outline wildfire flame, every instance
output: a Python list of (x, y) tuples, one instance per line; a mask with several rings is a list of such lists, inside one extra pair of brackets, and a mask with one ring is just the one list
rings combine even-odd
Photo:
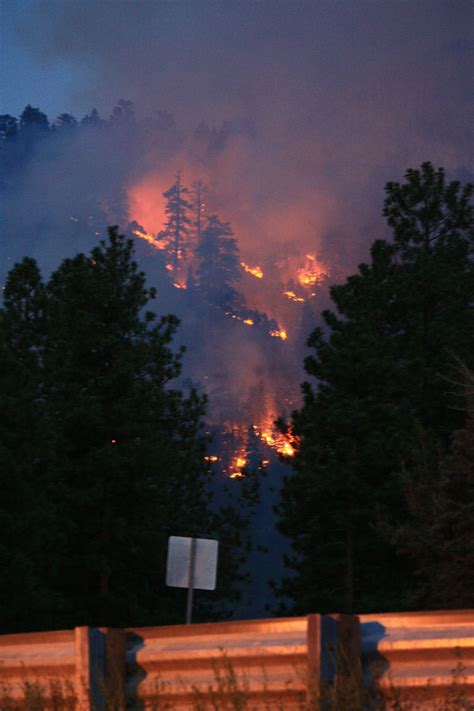
[(252, 267), (245, 263), (246, 262), (242, 262), (240, 263), (243, 269), (248, 273), (257, 278), (262, 279), (264, 275), (262, 269), (258, 266)]
[(284, 341), (287, 340), (288, 336), (286, 330), (282, 329), (278, 330), (270, 330), (269, 335), (273, 337), (277, 337)]
[(228, 473), (229, 478), (238, 478), (246, 476), (242, 471), (248, 462), (247, 453), (240, 452), (234, 456), (230, 469), (232, 470)]
[(156, 239), (155, 235), (151, 234), (139, 229), (132, 230), (134, 235), (148, 242), (155, 248), (161, 250), (165, 250), (166, 246), (165, 242)]
[(329, 274), (328, 269), (318, 266), (315, 255), (307, 254), (305, 266), (297, 271), (299, 283), (305, 287), (310, 287), (326, 278)]
[(283, 291), (282, 293), (289, 299), (295, 302), (300, 302), (300, 303), (305, 301), (305, 299), (301, 297), (299, 297), (292, 291)]
[(259, 439), (267, 444), (271, 448), (279, 454), (284, 456), (291, 457), (295, 455), (295, 449), (291, 441), (289, 436), (277, 431), (274, 425), (267, 425), (269, 424), (261, 426), (257, 425), (252, 425), (253, 430)]

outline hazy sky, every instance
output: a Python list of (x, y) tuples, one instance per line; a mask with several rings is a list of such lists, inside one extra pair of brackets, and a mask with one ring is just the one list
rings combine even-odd
[(239, 0), (1, 0), (2, 110), (17, 115), (28, 102), (41, 107), (52, 118), (63, 110), (83, 114), (95, 104), (106, 113), (119, 97), (131, 98), (146, 112), (159, 107), (216, 120), (242, 115), (269, 120), (277, 110), (281, 121), (293, 120), (303, 124), (343, 113), (364, 107), (367, 121), (375, 108), (396, 111), (403, 102), (403, 111), (418, 119), (427, 105), (433, 113), (422, 130), (435, 131), (438, 119), (449, 120), (466, 106), (470, 80), (469, 48), (473, 38), (473, 4), (471, 0)]
[[(225, 214), (238, 228), (243, 250), (256, 245), (255, 236), (261, 235), (260, 243), (272, 248), (272, 242), (322, 240), (339, 228), (348, 250), (353, 242), (367, 245), (375, 238), (383, 199), (383, 185), (426, 160), (445, 167), (452, 177), (472, 178), (472, 58), (474, 7), (472, 0), (53, 0), (1, 0), (1, 111), (18, 116), (27, 103), (40, 107), (52, 120), (63, 111), (80, 117), (96, 106), (106, 119), (119, 98), (133, 99), (140, 119), (163, 109), (174, 112), (179, 129), (188, 136), (202, 119), (219, 126), (223, 120), (231, 122), (234, 133), (208, 171), (216, 183)], [(132, 169), (161, 188), (156, 171), (166, 185), (176, 170), (184, 166), (188, 180), (196, 160), (188, 144), (171, 165), (149, 139)], [(355, 260), (364, 249), (354, 248)], [(146, 166), (141, 155), (150, 156)]]

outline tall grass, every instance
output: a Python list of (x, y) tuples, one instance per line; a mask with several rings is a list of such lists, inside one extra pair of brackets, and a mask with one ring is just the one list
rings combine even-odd
[[(474, 711), (474, 699), (469, 697), (465, 671), (462, 661), (458, 660), (451, 674), (451, 681), (442, 698), (434, 698), (434, 688), (430, 683), (418, 689), (416, 699), (411, 698), (392, 683), (382, 690), (376, 683), (369, 687), (363, 682), (361, 668), (338, 656), (339, 673), (336, 681), (309, 691), (309, 683), (301, 693), (291, 686), (299, 675), (295, 669), (295, 679), (287, 682), (288, 701), (273, 697), (268, 688), (268, 677), (263, 668), (260, 688), (251, 687), (245, 670), (237, 670), (226, 654), (222, 653), (222, 657), (213, 661), (213, 682), (204, 688), (186, 685), (185, 680), (177, 678), (173, 688), (181, 687), (193, 711), (285, 711), (290, 708), (295, 711)], [(13, 695), (12, 690), (7, 684), (0, 682), (0, 711), (83, 711), (70, 681), (51, 678), (47, 682), (25, 679), (22, 684), (19, 695)], [(145, 702), (132, 698), (125, 699), (123, 695), (106, 683), (100, 683), (103, 711), (171, 711), (175, 708), (171, 686), (157, 676), (152, 680), (150, 700)], [(91, 697), (90, 706), (91, 711), (99, 711)]]

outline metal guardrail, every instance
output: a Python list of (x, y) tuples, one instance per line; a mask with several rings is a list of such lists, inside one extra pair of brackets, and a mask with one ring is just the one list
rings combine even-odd
[(336, 642), (337, 620), (328, 617), (312, 615), (306, 617), (273, 619), (149, 628), (127, 629), (127, 693), (148, 704), (158, 695), (163, 704), (170, 704), (170, 708), (182, 710), (195, 708), (196, 702), (204, 699), (219, 704), (225, 694), (244, 692), (251, 705), (264, 697), (266, 703), (287, 709), (299, 708), (302, 701), (306, 699), (308, 687), (318, 683), (321, 676), (330, 678), (333, 673), (330, 656), (321, 652)]
[(445, 699), (460, 687), (474, 705), (474, 610), (419, 613), (388, 613), (354, 616), (330, 615), (157, 627), (131, 628), (125, 630), (79, 627), (74, 630), (7, 635), (0, 636), (0, 682), (8, 686), (14, 695), (20, 696), (25, 680), (46, 684), (51, 677), (69, 682), (78, 700), (77, 711), (102, 710), (104, 706), (101, 694), (104, 688), (115, 693), (115, 709), (124, 708), (125, 692), (143, 706), (153, 703), (180, 711), (196, 708), (196, 701), (212, 701), (217, 709), (224, 695), (244, 693), (253, 708), (260, 701), (268, 708), (295, 709), (314, 692), (322, 681), (338, 683), (337, 656), (335, 652), (338, 641), (344, 640), (355, 668), (361, 661), (365, 679), (389, 695), (395, 687), (400, 691), (402, 700), (415, 701), (428, 711), (433, 711), (435, 700)]
[(93, 689), (93, 681), (91, 677), (91, 649), (97, 636), (97, 632), (87, 627), (77, 627), (73, 630), (5, 635), (0, 635), (0, 680), (13, 698), (19, 698), (22, 694), (26, 681), (47, 685), (49, 679), (60, 679), (66, 686), (74, 691), (80, 706), (87, 707), (89, 699), (89, 689)]
[(387, 613), (359, 616), (362, 660), (365, 675), (387, 692), (392, 688), (396, 688), (402, 699), (424, 704), (424, 708), (432, 710), (435, 700), (445, 699), (461, 690), (472, 702), (474, 710), (474, 610), (460, 611), (397, 613)]

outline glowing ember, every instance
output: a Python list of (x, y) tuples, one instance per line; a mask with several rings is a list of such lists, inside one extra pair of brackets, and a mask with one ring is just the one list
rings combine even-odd
[(257, 278), (261, 279), (264, 275), (262, 269), (258, 266), (252, 267), (245, 263), (246, 262), (241, 262), (241, 265), (244, 270), (248, 273)]
[(300, 297), (299, 297), (292, 291), (284, 291), (283, 294), (284, 295), (289, 299), (295, 302), (304, 302), (305, 300), (304, 298)]
[(174, 271), (174, 265), (170, 264), (166, 264), (166, 269), (169, 271)]
[(209, 455), (204, 457), (205, 461), (211, 462), (215, 462), (219, 461), (219, 457), (216, 455)]
[(254, 325), (254, 321), (251, 319), (245, 319), (244, 318), (243, 323), (249, 325)]
[(176, 283), (177, 282), (173, 283), (173, 286), (178, 289), (187, 289), (187, 288), (186, 284), (182, 283), (184, 284)]
[(237, 471), (229, 474), (229, 478), (233, 478), (231, 479), (238, 478), (245, 477), (245, 476), (241, 471)]
[(279, 330), (273, 330), (269, 332), (270, 336), (279, 338), (282, 340), (287, 340), (288, 336), (286, 331), (283, 329)]

